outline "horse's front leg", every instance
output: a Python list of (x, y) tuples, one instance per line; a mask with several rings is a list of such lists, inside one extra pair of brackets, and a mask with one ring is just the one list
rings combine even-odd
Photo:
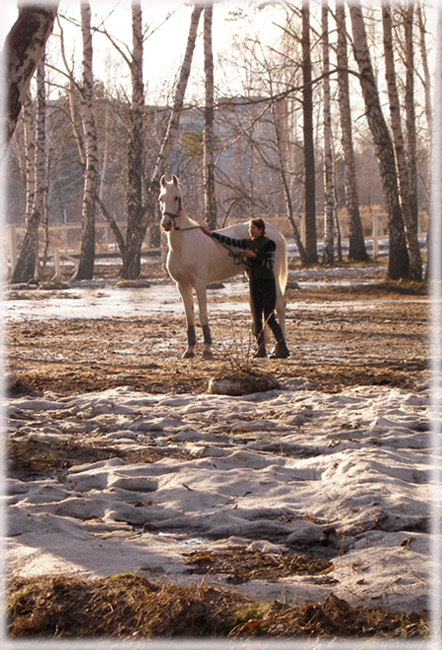
[(206, 283), (201, 281), (194, 284), (197, 296), (199, 312), (199, 316), (202, 327), (204, 340), (204, 347), (203, 358), (208, 359), (214, 357), (211, 349), (212, 341), (209, 324), (208, 323), (207, 300), (207, 287)]
[(178, 289), (184, 305), (187, 327), (187, 348), (181, 358), (191, 358), (195, 356), (194, 348), (196, 344), (195, 324), (194, 315), (194, 310), (192, 290), (192, 285), (177, 283)]

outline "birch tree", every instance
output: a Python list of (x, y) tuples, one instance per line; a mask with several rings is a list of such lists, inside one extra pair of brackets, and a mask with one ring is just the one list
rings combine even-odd
[(184, 97), (190, 72), (197, 33), (197, 29), (203, 6), (196, 4), (192, 13), (186, 49), (177, 85), (175, 91), (172, 108), (167, 127), (156, 161), (153, 173), (146, 183), (146, 203), (143, 209), (142, 217), (138, 223), (133, 225), (132, 231), (127, 233), (126, 250), (120, 275), (125, 279), (133, 279), (139, 277), (140, 269), (141, 246), (150, 219), (157, 201), (159, 189), (159, 183), (161, 176), (166, 170), (168, 159), (174, 145), (184, 101)]
[(388, 278), (393, 279), (407, 278), (409, 268), (409, 259), (406, 244), (401, 206), (399, 201), (394, 150), (390, 134), (382, 112), (378, 91), (372, 67), (363, 17), (360, 2), (352, 2), (349, 6), (352, 26), (354, 55), (358, 65), (361, 88), (364, 100), (366, 116), (373, 140), (381, 174), (385, 201), (388, 212), (389, 238), (389, 249)]
[(139, 244), (139, 255), (138, 250), (134, 258), (128, 259), (132, 254), (133, 248), (138, 246), (138, 236), (139, 225), (142, 220), (142, 193), (144, 170), (144, 123), (144, 93), (143, 70), (143, 45), (142, 12), (139, 0), (133, 0), (132, 5), (132, 39), (133, 43), (132, 58), (130, 64), (132, 95), (130, 114), (130, 135), (128, 155), (127, 231), (126, 238), (125, 256), (123, 262), (123, 268), (128, 264), (132, 264), (132, 269), (129, 274), (131, 278), (139, 276), (140, 270), (141, 240)]
[(303, 83), (303, 124), (304, 146), (304, 158), (305, 174), (304, 179), (305, 227), (305, 242), (306, 264), (314, 264), (318, 262), (317, 251), (316, 224), (315, 187), (315, 165), (313, 131), (312, 73), (310, 41), (310, 17), (309, 2), (303, 0), (301, 12), (302, 16), (302, 61)]
[(204, 58), (205, 80), (205, 92), (203, 154), (204, 186), (205, 220), (209, 228), (215, 229), (217, 224), (217, 207), (215, 191), (215, 183), (214, 148), (215, 144), (214, 127), (214, 73), (212, 39), (213, 7), (212, 4), (206, 4), (204, 11)]
[(82, 206), (82, 235), (79, 266), (76, 275), (76, 279), (91, 279), (93, 275), (95, 251), (95, 231), (96, 197), (98, 176), (97, 167), (97, 142), (93, 101), (93, 87), (94, 83), (92, 66), (93, 62), (93, 52), (91, 28), (91, 12), (89, 2), (82, 1), (81, 6), (81, 14), (83, 49), (83, 82), (81, 92), (81, 107), (84, 149), (84, 182)]
[(330, 66), (329, 61), (328, 14), (329, 9), (327, 0), (322, 0), (322, 43), (323, 65), (323, 107), (324, 129), (324, 238), (323, 264), (333, 264), (334, 260), (334, 209), (333, 157), (332, 142), (331, 115), (330, 80), (329, 75)]
[(410, 260), (409, 274), (412, 279), (421, 280), (422, 266), (417, 234), (417, 214), (414, 214), (414, 208), (416, 204), (411, 195), (412, 190), (409, 180), (410, 179), (401, 121), (399, 95), (396, 80), (396, 74), (393, 49), (391, 8), (383, 4), (382, 9), (383, 37), (387, 87), (389, 100), (391, 124), (399, 179), (399, 187), (403, 216), (406, 227), (406, 234)]
[(6, 104), (6, 125), (3, 136), (8, 144), (14, 131), (21, 108), (29, 88), (29, 84), (40, 61), (44, 54), (46, 42), (53, 29), (53, 25), (59, 2), (54, 2), (41, 5), (27, 5), (23, 3), (19, 3), (19, 16), (6, 38), (3, 55), (3, 59), (6, 63), (6, 81), (7, 85)]
[(35, 162), (34, 167), (35, 179), (33, 185), (35, 189), (33, 204), (29, 206), (31, 211), (26, 224), (26, 230), (17, 261), (11, 280), (14, 283), (31, 281), (36, 275), (39, 251), (39, 228), (44, 210), (47, 191), (45, 184), (46, 175), (45, 170), (45, 121), (46, 103), (45, 80), (45, 65), (43, 56), (37, 68), (37, 98)]
[(344, 174), (345, 202), (349, 228), (349, 259), (357, 261), (368, 261), (368, 256), (365, 244), (360, 213), (352, 130), (352, 122), (349, 87), (348, 68), (347, 37), (345, 15), (345, 8), (344, 3), (340, 0), (336, 4), (337, 50), (338, 80), (338, 98), (341, 133), (341, 141), (344, 163)]
[(425, 110), (428, 127), (431, 131), (431, 117), (432, 113), (431, 90), (431, 83), (425, 35), (426, 35), (426, 31), (424, 14), (424, 10), (422, 3), (418, 3), (416, 8), (417, 14), (419, 33), (419, 47), (423, 71), (423, 85), (425, 96)]
[(414, 74), (415, 76), (413, 33), (414, 3), (410, 3), (403, 10), (406, 76), (405, 97), (406, 130), (407, 134), (407, 152), (409, 195), (409, 217), (406, 221), (407, 234), (410, 256), (410, 273), (412, 279), (420, 280), (422, 276), (422, 267), (417, 234), (418, 228), (418, 184), (417, 161), (416, 126), (414, 90)]

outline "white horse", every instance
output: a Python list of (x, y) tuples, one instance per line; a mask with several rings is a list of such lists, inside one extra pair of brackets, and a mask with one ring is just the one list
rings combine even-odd
[[(187, 326), (187, 348), (182, 358), (195, 357), (194, 349), (196, 344), (193, 290), (195, 290), (198, 302), (200, 322), (202, 326), (204, 339), (204, 358), (212, 358), (211, 348), (212, 342), (208, 320), (206, 287), (210, 283), (224, 280), (242, 272), (244, 267), (226, 247), (212, 238), (208, 237), (201, 231), (198, 222), (188, 217), (184, 207), (178, 179), (174, 174), (171, 181), (166, 181), (164, 174), (160, 180), (161, 188), (159, 198), (162, 216), (161, 226), (167, 232), (168, 248), (166, 267), (170, 276), (175, 282), (184, 304)], [(287, 280), (287, 250), (285, 238), (272, 224), (267, 224), (265, 233), (276, 243), (274, 272), (276, 284), (276, 309), (279, 323), (284, 332), (286, 303), (284, 296)], [(249, 237), (249, 221), (223, 228), (218, 231), (232, 238), (240, 239)]]

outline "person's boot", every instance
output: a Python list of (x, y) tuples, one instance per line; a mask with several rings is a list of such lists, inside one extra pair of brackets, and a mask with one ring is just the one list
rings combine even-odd
[(267, 356), (264, 337), (263, 333), (261, 332), (256, 338), (257, 343), (257, 347), (256, 351), (254, 355), (254, 358), (263, 358)]
[(257, 347), (257, 349), (254, 355), (253, 354), (254, 358), (265, 358), (267, 355), (266, 348), (264, 343), (259, 343)]
[(271, 354), (269, 358), (272, 359), (287, 358), (291, 355), (288, 349), (284, 337), (277, 342), (274, 352)]

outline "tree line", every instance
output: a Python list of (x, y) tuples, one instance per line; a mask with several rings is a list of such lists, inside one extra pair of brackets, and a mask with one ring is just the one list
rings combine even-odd
[[(167, 104), (148, 104), (144, 74), (145, 32), (141, 2), (131, 1), (132, 42), (124, 47), (106, 33), (130, 71), (130, 93), (108, 88), (93, 76), (94, 33), (89, 2), (81, 3), (82, 71), (78, 77), (65, 52), (62, 21), (56, 4), (37, 7), (23, 6), (5, 44), (8, 88), (5, 134), (9, 155), (10, 183), (23, 187), (26, 230), (11, 281), (27, 282), (37, 275), (42, 243), (38, 240), (39, 226), (49, 227), (52, 206), (67, 196), (76, 195), (82, 230), (78, 280), (94, 277), (96, 215), (100, 215), (110, 226), (122, 259), (120, 276), (133, 280), (141, 272), (141, 248), (148, 226), (156, 221), (156, 203), (161, 175), (172, 171), (180, 176), (187, 189), (188, 199), (203, 213), (205, 222), (213, 228), (222, 226), (232, 215), (236, 219), (264, 213), (285, 214), (303, 264), (334, 264), (339, 245), (338, 210), (345, 205), (349, 239), (349, 259), (368, 261), (360, 211), (361, 143), (372, 152), (378, 166), (377, 180), (388, 217), (389, 252), (387, 277), (420, 280), (424, 272), (418, 239), (419, 206), (428, 206), (429, 158), (432, 113), (425, 6), (420, 2), (360, 6), (360, 2), (284, 2), (273, 16), (281, 36), (270, 45), (261, 42), (260, 36), (237, 37), (229, 54), (214, 60), (212, 33), (217, 20), (217, 3), (192, 6), (185, 51)], [(184, 103), (199, 30), (202, 34), (204, 58), (204, 96), (201, 107)], [(64, 78), (55, 100), (49, 98), (53, 62), (45, 52), (55, 20), (58, 24), (60, 72)], [(229, 93), (228, 83), (222, 89), (215, 81), (227, 69), (243, 77), (243, 92)], [(323, 220), (324, 248), (319, 260), (317, 236), (319, 218)], [(244, 21), (244, 9), (239, 9), (230, 19)], [(116, 215), (116, 206), (127, 224), (124, 232)], [(318, 216), (318, 195), (323, 206), (323, 215)], [(254, 13), (271, 10), (255, 6)], [(29, 82), (35, 75), (34, 93)], [(43, 252), (47, 255), (47, 236)]]

